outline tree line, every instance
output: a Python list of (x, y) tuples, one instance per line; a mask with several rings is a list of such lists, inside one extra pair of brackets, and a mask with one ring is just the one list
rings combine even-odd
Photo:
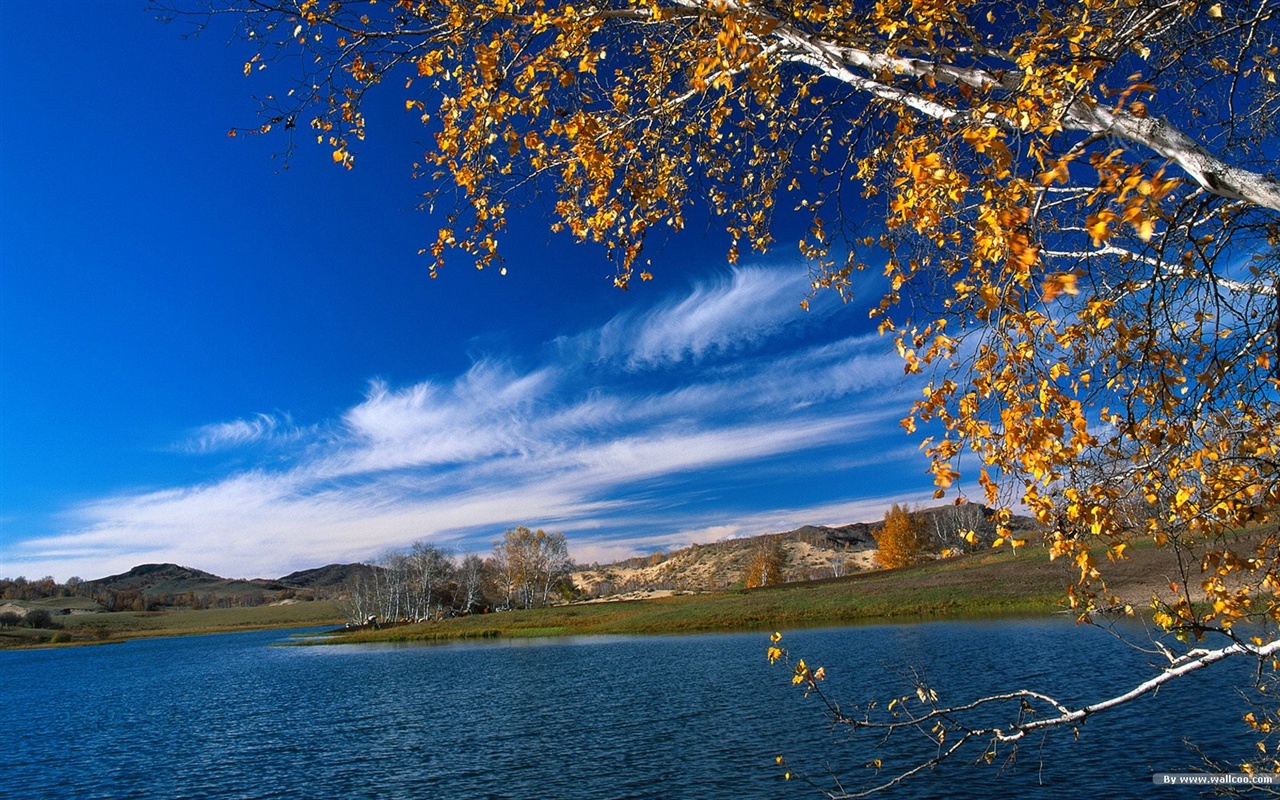
[(201, 591), (169, 592), (144, 591), (138, 588), (115, 589), (73, 576), (61, 584), (49, 576), (34, 580), (19, 576), (15, 578), (0, 578), (0, 600), (29, 602), (47, 599), (79, 597), (95, 601), (107, 611), (150, 611), (166, 608), (186, 608), (197, 610), (213, 608), (252, 607), (284, 599), (315, 599), (315, 591), (300, 592), (291, 588), (278, 590), (266, 589), (250, 592), (222, 593)]
[(69, 578), (65, 583), (59, 583), (51, 576), (30, 580), (23, 576), (12, 578), (0, 578), (0, 600), (16, 600), (27, 601), (50, 598), (84, 596), (80, 586), (82, 580), (78, 577)]
[[(939, 556), (945, 558), (989, 548), (995, 539), (995, 529), (987, 510), (979, 504), (963, 503), (913, 511), (895, 502), (884, 516), (884, 523), (872, 533), (877, 546), (874, 558), (875, 564), (888, 569), (910, 566)], [(788, 572), (789, 555), (783, 535), (760, 536), (751, 548), (742, 580), (746, 589), (774, 585), (794, 580), (807, 580), (836, 577), (858, 568), (852, 559), (837, 557), (830, 559), (827, 566), (817, 570), (805, 569), (798, 574)]]
[(391, 551), (370, 566), (375, 568), (350, 580), (339, 603), (350, 624), (360, 625), (404, 621), (424, 621), (475, 613), (544, 606), (556, 599), (573, 597), (575, 590), (569, 574), (573, 566), (564, 535), (521, 526), (506, 530), (488, 557), (472, 554), (458, 556), (437, 545), (420, 540), (403, 550)]

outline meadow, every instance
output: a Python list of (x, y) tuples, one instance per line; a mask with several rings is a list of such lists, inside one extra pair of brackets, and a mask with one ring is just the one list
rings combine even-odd
[[(100, 643), (143, 637), (197, 634), (274, 628), (334, 626), (329, 642), (443, 641), (482, 638), (512, 638), (612, 634), (670, 634), (783, 629), (925, 619), (1043, 615), (1068, 611), (1065, 589), (1072, 576), (1066, 563), (1049, 561), (1042, 547), (1030, 546), (1016, 552), (1006, 549), (929, 562), (911, 568), (866, 571), (843, 577), (758, 588), (682, 594), (638, 600), (584, 602), (524, 610), (479, 614), (433, 622), (344, 630), (340, 607), (332, 601), (297, 602), (242, 608), (54, 615), (59, 630), (0, 629), (0, 647)], [(1108, 566), (1109, 589), (1140, 611), (1173, 568), (1171, 552), (1136, 541), (1127, 559)], [(47, 601), (53, 606), (75, 604), (74, 598)]]
[[(34, 629), (23, 627), (0, 629), (0, 648), (67, 645), (117, 642), (135, 638), (216, 633), (239, 631), (333, 625), (340, 625), (343, 620), (338, 605), (330, 600), (247, 607), (160, 611), (56, 614), (51, 618), (61, 629)], [(76, 608), (76, 598), (56, 598), (41, 604), (55, 610)]]
[[(1068, 575), (1064, 564), (1049, 562), (1041, 548), (1026, 548), (1016, 553), (1007, 550), (930, 563), (905, 569), (872, 571), (844, 577), (759, 588), (684, 594), (640, 600), (583, 603), (477, 615), (427, 623), (362, 629), (327, 638), (329, 642), (442, 641), (476, 638), (510, 638), (610, 634), (670, 634), (777, 629), (940, 618), (1045, 615), (1064, 610)], [(1136, 553), (1128, 570), (1134, 578), (1147, 572), (1156, 550), (1144, 548)]]

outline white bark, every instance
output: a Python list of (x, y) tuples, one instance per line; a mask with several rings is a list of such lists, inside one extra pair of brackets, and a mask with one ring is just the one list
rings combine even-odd
[(1249, 171), (1227, 164), (1163, 118), (1138, 118), (1124, 112), (1114, 112), (1100, 106), (1080, 100), (1068, 107), (1064, 120), (1068, 129), (1118, 137), (1143, 146), (1175, 163), (1205, 190), (1222, 197), (1249, 202), (1275, 210), (1280, 210), (1280, 181), (1273, 176)]
[[(842, 45), (813, 36), (779, 20), (768, 36), (785, 46), (779, 56), (794, 63), (802, 64), (877, 98), (897, 102), (931, 118), (944, 122), (966, 112), (904, 88), (896, 88), (872, 77), (887, 74), (909, 79), (927, 79), (936, 83), (976, 90), (1015, 93), (1023, 86), (1024, 74), (1014, 68), (1000, 72), (872, 52), (863, 48)], [(1280, 212), (1280, 181), (1274, 176), (1247, 170), (1229, 164), (1163, 118), (1136, 117), (1126, 111), (1109, 110), (1086, 96), (1064, 108), (1060, 118), (1066, 130), (1118, 138), (1143, 147), (1177, 164), (1192, 180), (1208, 192), (1229, 199), (1241, 200)], [(688, 8), (707, 8), (704, 0), (675, 0), (676, 4)], [(992, 118), (990, 124), (1001, 124), (1000, 120)]]
[[(1167, 683), (1231, 657), (1243, 655), (1264, 659), (1280, 654), (1280, 638), (1260, 645), (1238, 642), (1216, 649), (1196, 649), (1172, 659), (1170, 664), (1156, 675), (1115, 696), (1075, 709), (1043, 693), (1023, 690), (985, 697), (963, 705), (932, 708), (926, 713), (892, 721), (878, 722), (850, 717), (822, 697), (839, 722), (859, 727), (889, 731), (901, 729), (920, 729), (922, 724), (940, 719), (947, 720), (963, 729), (968, 736), (1004, 742), (1017, 742), (1031, 733), (1048, 728), (1074, 725), (1095, 714), (1122, 706), (1156, 690)], [(1036, 701), (1051, 706), (1055, 712), (1054, 716), (990, 727), (970, 727), (958, 723), (964, 714), (982, 707), (1012, 701), (1025, 702)]]
[[(1223, 277), (1211, 272), (1194, 272), (1181, 265), (1111, 245), (1105, 245), (1096, 249), (1076, 251), (1043, 250), (1041, 254), (1046, 258), (1059, 258), (1071, 260), (1083, 260), (1097, 258), (1116, 258), (1138, 262), (1151, 267), (1165, 277), (1187, 280), (1202, 280), (1210, 282), (1219, 288), (1232, 293), (1276, 297), (1278, 293), (1275, 283), (1245, 282)], [(1126, 285), (1129, 292), (1142, 291), (1154, 282), (1150, 280)]]
[(1093, 714), (1117, 707), (1150, 693), (1171, 681), (1233, 656), (1247, 654), (1262, 659), (1280, 653), (1280, 640), (1274, 640), (1262, 645), (1256, 645), (1237, 642), (1222, 648), (1211, 650), (1194, 650), (1184, 655), (1154, 677), (1121, 694), (1076, 710), (1064, 711), (1057, 716), (1020, 724), (1004, 731), (992, 731), (1002, 741), (1013, 741), (1039, 729), (1076, 723)]

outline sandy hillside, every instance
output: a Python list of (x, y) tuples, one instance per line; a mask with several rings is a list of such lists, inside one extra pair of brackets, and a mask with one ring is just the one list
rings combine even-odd
[[(874, 568), (875, 534), (884, 523), (851, 523), (839, 527), (807, 526), (784, 533), (721, 541), (687, 548), (575, 571), (572, 576), (576, 586), (591, 599), (629, 599), (659, 596), (674, 593), (722, 590), (742, 583), (750, 560), (758, 548), (780, 541), (786, 555), (785, 578), (786, 582), (836, 577)], [(992, 527), (981, 506), (942, 507), (913, 512), (923, 527), (932, 533), (948, 526), (960, 525), (984, 530)]]
[[(649, 597), (672, 593), (720, 590), (741, 582), (754, 549), (761, 537), (694, 546), (669, 554), (657, 554), (645, 559), (636, 559), (573, 572), (574, 584), (591, 597)], [(792, 581), (837, 576), (871, 568), (875, 542), (860, 545), (787, 539), (782, 543), (787, 556), (786, 581)]]

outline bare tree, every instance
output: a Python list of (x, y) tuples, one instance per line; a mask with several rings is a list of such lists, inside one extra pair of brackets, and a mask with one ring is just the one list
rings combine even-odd
[(454, 577), (454, 566), (449, 554), (441, 548), (423, 541), (413, 543), (408, 552), (405, 564), (409, 603), (412, 618), (421, 621), (439, 616)]
[(929, 517), (932, 537), (937, 548), (941, 551), (949, 550), (956, 553), (962, 553), (990, 546), (993, 537), (988, 532), (991, 527), (987, 519), (985, 510), (980, 504), (966, 502), (945, 506), (931, 511)]
[(379, 584), (382, 579), (378, 568), (374, 567), (371, 572), (358, 574), (345, 585), (338, 599), (339, 608), (346, 618), (349, 624), (362, 626), (382, 616), (384, 612)]
[(489, 574), (490, 570), (483, 558), (475, 554), (468, 554), (459, 561), (456, 570), (457, 590), (455, 594), (455, 607), (460, 613), (467, 614), (486, 604), (484, 593), (485, 587), (490, 578)]
[(537, 534), (543, 534), (537, 546), (536, 572), (538, 587), (538, 603), (545, 606), (550, 602), (553, 590), (567, 579), (572, 569), (572, 562), (569, 556), (566, 539), (563, 533), (557, 532), (545, 534), (540, 529)]
[(505, 531), (503, 539), (495, 543), (494, 564), (504, 590), (507, 607), (518, 606), (528, 608), (549, 603), (553, 589), (568, 577), (571, 566), (565, 536), (561, 533), (547, 533), (539, 528), (537, 532), (521, 526)]

